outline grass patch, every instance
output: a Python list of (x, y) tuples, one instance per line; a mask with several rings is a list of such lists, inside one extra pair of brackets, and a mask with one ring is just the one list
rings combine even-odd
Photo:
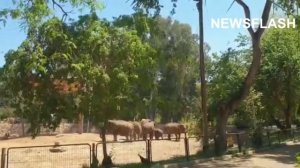
[(297, 166), (295, 167), (300, 168), (300, 152), (296, 154), (296, 162)]

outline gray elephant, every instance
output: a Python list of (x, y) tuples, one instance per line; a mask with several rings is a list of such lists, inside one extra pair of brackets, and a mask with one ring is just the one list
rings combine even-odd
[(134, 139), (135, 140), (139, 140), (142, 134), (142, 127), (140, 122), (133, 121), (135, 122), (132, 122), (134, 129), (133, 135)]
[(114, 141), (117, 141), (117, 135), (124, 136), (126, 137), (126, 140), (132, 140), (133, 133), (134, 131), (134, 127), (132, 123), (127, 121), (121, 120), (108, 120), (107, 127), (108, 132), (112, 133), (114, 137)]
[(156, 140), (159, 140), (160, 138), (163, 139), (163, 130), (158, 128), (154, 128), (154, 136)]
[(149, 119), (142, 119), (141, 122), (142, 132), (143, 136), (143, 140), (146, 140), (148, 135), (149, 135), (149, 137), (152, 141), (154, 133), (154, 122)]
[(164, 129), (165, 130), (163, 130), (165, 134), (168, 134), (168, 138), (169, 140), (171, 139), (171, 135), (174, 134), (176, 136), (176, 140), (179, 140), (181, 135), (181, 133), (185, 133), (186, 131), (186, 129), (184, 125), (183, 124), (175, 123), (167, 123), (166, 125), (165, 123)]

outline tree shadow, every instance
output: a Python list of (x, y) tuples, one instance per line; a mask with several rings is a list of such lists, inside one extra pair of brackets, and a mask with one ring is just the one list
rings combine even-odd
[(295, 164), (295, 157), (296, 153), (300, 152), (300, 144), (298, 143), (299, 144), (288, 145), (284, 145), (278, 148), (271, 149), (269, 150), (263, 151), (256, 153), (255, 157), (264, 158), (265, 158), (276, 161), (281, 163), (288, 164)]

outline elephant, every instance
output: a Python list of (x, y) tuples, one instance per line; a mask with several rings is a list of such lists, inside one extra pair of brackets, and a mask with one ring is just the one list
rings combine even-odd
[(171, 137), (171, 134), (175, 134), (176, 138), (176, 140), (180, 140), (181, 133), (186, 133), (186, 129), (184, 125), (183, 124), (175, 123), (167, 123), (166, 125), (165, 123), (164, 129), (165, 130), (163, 130), (165, 134), (168, 134), (168, 138), (170, 141)]
[(114, 137), (114, 141), (117, 141), (117, 135), (125, 136), (127, 141), (130, 139), (131, 141), (134, 131), (134, 127), (132, 123), (127, 121), (121, 120), (108, 120), (107, 126), (108, 130), (108, 132), (112, 133)]
[(158, 128), (154, 128), (154, 136), (156, 140), (161, 139), (159, 138), (163, 139), (163, 130), (162, 130)]
[(132, 122), (134, 129), (134, 130), (133, 134), (134, 140), (139, 140), (142, 133), (142, 130), (141, 123), (135, 121), (133, 122)]
[(142, 132), (143, 136), (143, 140), (146, 140), (149, 133), (149, 136), (151, 140), (153, 139), (154, 129), (154, 122), (149, 119), (142, 119), (141, 122)]

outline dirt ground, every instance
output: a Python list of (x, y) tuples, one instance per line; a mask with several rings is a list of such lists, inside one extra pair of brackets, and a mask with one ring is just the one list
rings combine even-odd
[[(90, 144), (95, 143), (95, 144), (99, 143), (100, 139), (98, 134), (86, 133), (80, 135), (75, 133), (73, 134), (61, 134), (53, 136), (40, 136), (33, 139), (31, 137), (27, 137), (0, 141), (0, 148), (18, 147), (52, 145), (49, 147), (27, 148), (12, 148), (8, 150), (9, 156), (8, 160), (9, 162), (9, 168), (20, 168), (18, 167), (27, 168), (37, 167), (54, 168), (64, 168), (69, 167), (76, 168), (80, 168), (82, 164), (89, 162), (90, 156), (90, 145), (66, 146), (62, 144), (79, 144), (86, 143)], [(118, 143), (108, 143), (107, 145), (108, 153), (112, 155), (114, 164), (140, 163), (140, 160), (138, 154), (145, 156), (146, 152), (146, 145), (145, 141), (125, 142), (125, 138), (118, 136)], [(185, 154), (184, 144), (183, 140), (180, 141), (160, 140), (158, 141), (152, 141), (152, 153), (153, 161), (166, 160), (178, 156), (184, 156)], [(190, 154), (194, 154), (200, 150), (201, 150), (200, 142), (195, 139), (190, 139), (189, 142), (190, 150)], [(58, 148), (63, 152), (50, 153), (50, 150), (56, 141), (62, 146)], [(97, 146), (97, 157), (101, 162), (103, 157), (102, 145), (98, 144)], [(111, 135), (107, 135), (107, 140), (111, 142), (113, 138)]]
[(184, 164), (180, 165), (174, 165), (164, 166), (167, 168), (187, 168), (185, 167), (194, 168), (295, 168), (296, 165), (295, 160), (295, 154), (299, 152), (300, 152), (300, 143), (294, 143), (290, 142), (288, 143), (282, 147), (277, 148), (270, 150), (262, 152), (255, 153), (253, 156), (247, 157), (226, 157), (222, 159), (200, 160), (196, 161), (193, 163)]

